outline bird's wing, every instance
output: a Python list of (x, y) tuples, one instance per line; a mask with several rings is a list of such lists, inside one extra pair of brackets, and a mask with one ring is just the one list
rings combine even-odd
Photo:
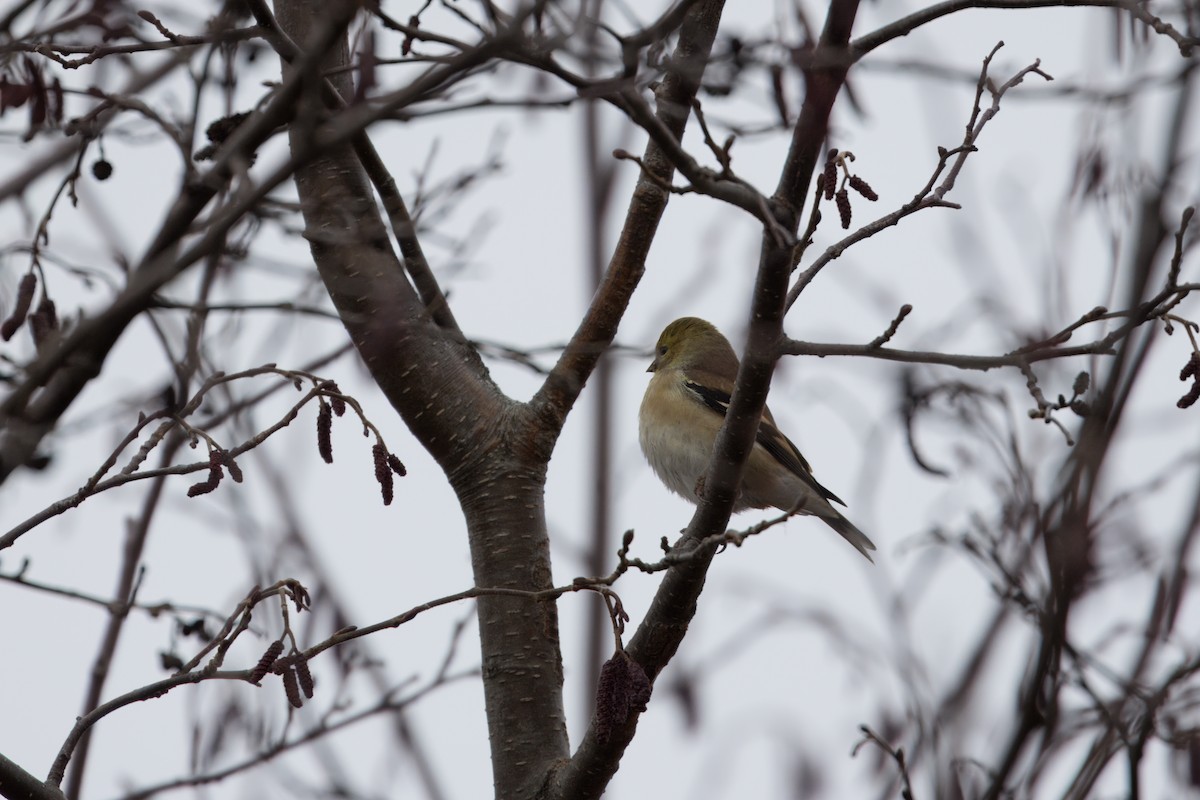
[[(760, 421), (756, 441), (773, 457), (823, 498), (844, 505), (843, 501), (817, 481), (812, 474), (811, 467), (793, 443), (775, 426), (768, 410), (764, 408), (763, 417)], [(723, 417), (727, 414), (731, 396), (729, 392), (711, 385), (719, 381), (707, 381), (701, 382), (686, 376), (684, 385), (703, 405)]]

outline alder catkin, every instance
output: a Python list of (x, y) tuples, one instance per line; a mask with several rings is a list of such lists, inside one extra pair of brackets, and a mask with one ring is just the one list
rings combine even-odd
[(1200, 377), (1193, 382), (1189, 392), (1182, 397), (1177, 402), (1177, 407), (1181, 409), (1185, 409), (1196, 403), (1197, 400), (1200, 399)]
[(651, 684), (642, 667), (621, 650), (612, 656), (602, 667), (597, 687), (595, 706), (595, 714), (597, 737), (603, 743), (607, 742), (616, 728), (625, 724), (634, 711), (644, 711), (651, 695)]
[(54, 302), (44, 295), (36, 311), (28, 316), (28, 320), (32, 337), (36, 346), (40, 349), (58, 327), (58, 319)]
[(833, 199), (837, 180), (837, 163), (836, 158), (838, 150), (832, 148), (828, 153), (823, 175), (823, 188), (825, 199), (828, 200)]
[(33, 272), (27, 272), (21, 279), (18, 285), (16, 303), (10, 315), (0, 326), (0, 338), (7, 342), (14, 335), (24, 322), (31, 306), (37, 283), (37, 278)]
[(284, 645), (283, 640), (275, 640), (267, 649), (260, 658), (251, 672), (249, 680), (254, 683), (259, 683), (271, 669), (278, 657), (282, 652)]
[(836, 191), (836, 202), (840, 217), (841, 223), (843, 229), (849, 229), (851, 222), (851, 207), (848, 192), (845, 188)]
[(333, 412), (329, 404), (322, 400), (319, 405), (317, 420), (317, 439), (319, 454), (326, 463), (333, 463), (333, 458), (331, 436)]
[(294, 665), (299, 685), (305, 697), (311, 699), (314, 695), (314, 683), (312, 675), (309, 668), (307, 659), (301, 655), (297, 655)]
[(1073, 386), (1073, 393), (1078, 396), (1086, 393), (1090, 385), (1090, 376), (1088, 372), (1082, 371), (1076, 376)]
[(383, 443), (377, 442), (373, 446), (372, 451), (375, 477), (380, 486), (384, 505), (391, 505), (394, 495), (393, 471), (388, 462), (388, 453)]
[(218, 450), (221, 456), (221, 460), (223, 464), (228, 471), (231, 478), (237, 483), (242, 483), (244, 478), (243, 473), (240, 467), (235, 461), (232, 455), (227, 450)]
[(849, 177), (849, 186), (856, 191), (866, 199), (870, 201), (878, 201), (878, 195), (866, 181), (857, 175), (854, 175)]
[(1200, 352), (1193, 351), (1188, 361), (1181, 370), (1179, 378), (1182, 382), (1190, 377), (1197, 376), (1200, 371)]
[(337, 383), (333, 381), (325, 381), (322, 385), (322, 389), (331, 393), (328, 397), (329, 402), (335, 415), (341, 418), (346, 412), (347, 408), (347, 404)]
[(289, 702), (294, 708), (301, 708), (303, 704), (298, 685), (296, 671), (289, 667), (283, 670), (281, 676), (286, 695)]

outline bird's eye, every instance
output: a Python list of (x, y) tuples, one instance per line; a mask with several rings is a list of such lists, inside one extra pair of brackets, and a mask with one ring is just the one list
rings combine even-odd
[(660, 356), (666, 354), (668, 350), (667, 346), (663, 345), (658, 348), (658, 353)]

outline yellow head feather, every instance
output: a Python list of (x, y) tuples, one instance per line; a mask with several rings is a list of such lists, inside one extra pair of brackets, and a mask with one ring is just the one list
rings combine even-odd
[(697, 317), (684, 317), (671, 322), (661, 333), (656, 346), (654, 360), (646, 371), (653, 372), (663, 369), (697, 369), (730, 378), (735, 377), (738, 369), (738, 359), (730, 343), (711, 323)]

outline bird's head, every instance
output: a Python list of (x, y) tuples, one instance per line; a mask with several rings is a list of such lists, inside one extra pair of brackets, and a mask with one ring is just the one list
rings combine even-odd
[(656, 345), (654, 359), (646, 371), (653, 372), (664, 369), (689, 369), (698, 368), (719, 374), (727, 373), (732, 369), (731, 376), (736, 376), (738, 360), (729, 342), (711, 323), (697, 317), (684, 317), (671, 322), (661, 333)]

